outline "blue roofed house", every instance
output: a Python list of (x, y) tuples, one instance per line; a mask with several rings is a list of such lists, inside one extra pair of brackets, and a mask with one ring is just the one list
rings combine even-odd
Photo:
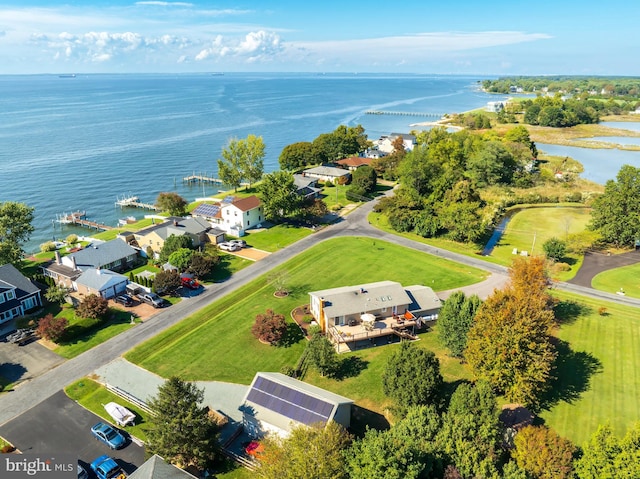
[[(136, 264), (138, 257), (137, 250), (120, 239), (116, 239), (103, 243), (97, 243), (77, 252), (61, 257), (57, 251), (53, 262), (41, 267), (44, 275), (53, 278), (57, 285), (76, 290), (77, 286), (76, 280), (88, 270), (109, 270), (113, 272), (124, 271), (132, 268)], [(97, 283), (91, 283), (92, 290)]]
[(74, 280), (73, 287), (77, 292), (83, 295), (95, 294), (106, 299), (112, 298), (125, 292), (128, 281), (127, 277), (107, 269), (95, 268), (84, 270), (81, 275)]
[(0, 324), (6, 323), (12, 319), (23, 315), (33, 309), (42, 306), (42, 302), (40, 289), (21, 273), (11, 264), (0, 265)]
[(257, 372), (239, 410), (243, 411), (243, 426), (245, 431), (250, 437), (259, 438), (269, 433), (276, 434), (285, 438), (293, 428), (304, 425), (309, 426), (319, 424), (326, 425), (329, 421), (334, 421), (346, 428), (350, 427), (351, 409), (354, 401), (347, 398), (279, 373), (269, 372)]

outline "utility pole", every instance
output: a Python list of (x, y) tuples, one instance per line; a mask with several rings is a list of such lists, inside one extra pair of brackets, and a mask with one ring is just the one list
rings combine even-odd
[(536, 239), (537, 232), (534, 231), (534, 236), (531, 251), (531, 256), (533, 256), (534, 250)]

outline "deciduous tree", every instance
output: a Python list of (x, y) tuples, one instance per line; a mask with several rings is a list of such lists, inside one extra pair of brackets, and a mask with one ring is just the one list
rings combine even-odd
[(553, 236), (543, 243), (543, 250), (547, 258), (556, 261), (560, 260), (566, 255), (567, 247), (565, 242)]
[(356, 169), (352, 174), (352, 179), (351, 188), (357, 188), (362, 189), (366, 195), (371, 193), (375, 191), (376, 186), (377, 182), (377, 175), (375, 171), (371, 166), (363, 165)]
[(174, 192), (160, 192), (156, 200), (156, 205), (163, 211), (167, 211), (170, 215), (175, 216), (184, 216), (186, 213), (186, 207), (188, 203), (183, 197), (178, 194)]
[(351, 437), (343, 427), (333, 421), (325, 425), (321, 424), (294, 427), (287, 438), (282, 439), (275, 435), (267, 436), (263, 441), (264, 451), (259, 455), (260, 467), (255, 471), (254, 476), (264, 479), (344, 479), (348, 478), (344, 462), (343, 452), (349, 448)]
[(292, 174), (285, 171), (275, 171), (264, 176), (262, 181), (258, 187), (261, 197), (264, 212), (267, 219), (278, 221), (298, 214), (303, 204), (303, 198), (296, 193), (297, 189)]
[(514, 441), (514, 448), (511, 453), (518, 466), (534, 478), (545, 479), (561, 479), (572, 477), (574, 446), (570, 441), (561, 437), (551, 429), (544, 426), (526, 426), (516, 434)]
[(176, 267), (179, 271), (183, 271), (187, 268), (190, 263), (195, 252), (191, 249), (187, 248), (180, 248), (170, 254), (168, 259), (170, 264)]
[(36, 333), (40, 336), (56, 343), (64, 334), (68, 325), (68, 320), (64, 317), (55, 317), (51, 314), (48, 314), (44, 317), (39, 319), (37, 328), (36, 329)]
[(173, 464), (178, 464), (184, 467), (192, 465), (203, 471), (216, 457), (217, 441), (217, 425), (207, 416), (208, 408), (202, 405), (204, 392), (192, 383), (186, 382), (176, 377), (171, 377), (162, 385), (158, 389), (158, 394), (149, 401), (149, 406), (154, 414), (149, 418), (153, 426), (147, 430), (147, 450), (152, 454), (157, 454)]
[(389, 358), (382, 376), (383, 392), (396, 401), (396, 406), (400, 412), (405, 412), (408, 407), (438, 403), (443, 380), (440, 370), (440, 363), (433, 352), (412, 346), (411, 343), (404, 341), (400, 346)]
[(222, 158), (218, 160), (218, 167), (220, 179), (226, 184), (233, 186), (236, 191), (241, 184), (243, 180), (249, 181), (249, 186), (261, 178), (264, 172), (264, 167), (265, 145), (262, 138), (251, 134), (245, 139), (231, 139), (226, 148), (223, 149), (221, 154)]
[(18, 268), (24, 255), (23, 244), (29, 240), (31, 234), (34, 230), (32, 223), (34, 216), (34, 208), (30, 207), (23, 203), (9, 201), (5, 202), (0, 202), (0, 265), (10, 263)]
[(217, 254), (213, 256), (206, 254), (195, 252), (192, 256), (186, 271), (194, 275), (198, 278), (203, 278), (211, 273), (219, 262), (219, 257)]
[(76, 311), (79, 316), (84, 318), (101, 319), (105, 318), (109, 310), (108, 305), (108, 301), (104, 298), (95, 294), (90, 294), (85, 296), (78, 306)]
[(638, 225), (640, 220), (640, 179), (640, 168), (624, 164), (617, 175), (616, 180), (608, 180), (605, 185), (605, 192), (594, 201), (592, 213), (591, 227), (600, 232), (604, 240), (617, 246), (633, 246), (636, 239), (640, 239), (640, 229)]
[(438, 314), (437, 330), (440, 341), (445, 347), (449, 349), (451, 355), (455, 357), (461, 357), (466, 347), (468, 332), (472, 324), (476, 313), (482, 302), (476, 294), (466, 298), (465, 292), (457, 291), (445, 300), (444, 304)]
[(330, 377), (336, 374), (339, 364), (336, 350), (330, 341), (323, 335), (319, 331), (312, 334), (311, 340), (307, 343), (306, 350), (307, 357), (313, 367), (317, 369), (321, 376), (326, 376)]
[(163, 294), (174, 294), (181, 286), (181, 282), (180, 275), (176, 271), (170, 270), (163, 270), (156, 273), (154, 281), (153, 286), (156, 292)]
[(313, 144), (310, 142), (297, 142), (284, 147), (279, 157), (279, 162), (281, 170), (297, 170), (308, 165), (314, 164), (318, 162), (315, 157), (314, 153)]
[(193, 241), (191, 237), (187, 235), (177, 235), (171, 234), (165, 241), (159, 256), (159, 261), (163, 263), (168, 261), (171, 254), (179, 249), (183, 248), (192, 249), (193, 247)]
[(276, 314), (272, 309), (267, 309), (265, 313), (258, 314), (255, 319), (255, 322), (252, 328), (252, 334), (261, 341), (268, 343), (272, 345), (276, 345), (280, 342), (287, 331), (287, 324), (283, 315), (281, 314)]
[(485, 379), (509, 400), (535, 406), (541, 392), (546, 389), (556, 355), (551, 339), (551, 334), (555, 319), (547, 290), (548, 278), (544, 270), (544, 262), (542, 258), (533, 257), (528, 260), (520, 259), (515, 261), (510, 273), (511, 283), (504, 289), (493, 293), (480, 307), (468, 335), (465, 357), (478, 377)]
[(45, 293), (45, 297), (49, 302), (54, 303), (62, 304), (66, 302), (66, 298), (68, 294), (68, 289), (63, 287), (54, 285), (49, 287)]

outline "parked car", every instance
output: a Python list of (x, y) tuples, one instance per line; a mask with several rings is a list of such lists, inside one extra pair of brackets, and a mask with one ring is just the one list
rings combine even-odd
[(116, 296), (114, 300), (116, 302), (128, 307), (133, 305), (133, 298), (127, 294), (121, 294), (123, 295)]
[(94, 460), (90, 465), (98, 479), (118, 479), (127, 477), (125, 473), (114, 459), (107, 455), (102, 455)]
[(89, 479), (89, 476), (87, 472), (82, 465), (78, 463), (77, 466), (77, 475), (78, 479)]
[(247, 245), (246, 241), (241, 239), (232, 239), (234, 240), (229, 240), (228, 243), (234, 244), (240, 247), (241, 248), (245, 248)]
[(181, 277), (181, 282), (182, 286), (187, 288), (193, 290), (199, 289), (201, 286), (199, 282), (194, 278), (185, 277)]
[(138, 295), (138, 297), (141, 301), (151, 305), (155, 308), (162, 308), (165, 304), (164, 300), (154, 293), (143, 293)]
[(117, 430), (110, 425), (102, 422), (99, 422), (91, 428), (92, 435), (98, 440), (102, 441), (112, 449), (120, 449), (125, 445), (126, 441), (125, 437)]
[(226, 251), (230, 251), (232, 252), (241, 249), (241, 247), (233, 243), (229, 242), (223, 242), (218, 244), (218, 247), (222, 250)]

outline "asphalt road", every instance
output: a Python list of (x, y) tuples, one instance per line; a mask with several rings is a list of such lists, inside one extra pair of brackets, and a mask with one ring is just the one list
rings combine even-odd
[[(285, 248), (280, 250), (236, 273), (227, 281), (212, 286), (199, 296), (185, 299), (179, 303), (161, 311), (145, 322), (115, 337), (19, 386), (13, 391), (0, 397), (0, 425), (22, 414), (58, 392), (65, 386), (75, 380), (85, 376), (123, 354), (138, 344), (147, 340), (209, 304), (225, 296), (256, 278), (320, 242), (337, 236), (364, 236), (387, 241), (430, 254), (488, 271), (492, 273), (491, 282), (496, 285), (504, 282), (508, 271), (505, 267), (430, 246), (375, 229), (368, 224), (367, 216), (373, 207), (373, 201), (353, 211), (346, 219), (323, 229)], [(614, 295), (575, 285), (557, 283), (555, 287), (600, 299), (640, 307), (640, 300)], [(6, 438), (12, 441), (12, 436)]]
[(6, 423), (0, 427), (0, 436), (10, 439), (16, 448), (23, 453), (36, 454), (75, 453), (83, 465), (87, 466), (92, 461), (103, 454), (107, 454), (116, 459), (127, 473), (132, 472), (144, 462), (144, 448), (130, 441), (123, 449), (114, 451), (103, 443), (94, 439), (89, 429), (102, 419), (82, 407), (67, 397), (63, 391), (59, 391), (15, 419)]

